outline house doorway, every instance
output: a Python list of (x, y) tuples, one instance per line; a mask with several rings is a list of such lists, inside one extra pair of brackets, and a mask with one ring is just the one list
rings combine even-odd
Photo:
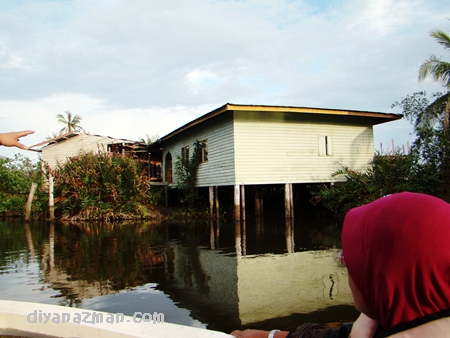
[(168, 152), (165, 157), (165, 182), (170, 184), (173, 183), (172, 166), (172, 157), (170, 152)]

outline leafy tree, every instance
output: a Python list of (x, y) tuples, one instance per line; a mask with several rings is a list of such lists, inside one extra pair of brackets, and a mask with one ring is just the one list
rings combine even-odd
[(72, 114), (71, 110), (67, 110), (66, 112), (65, 110), (65, 116), (62, 114), (58, 114), (56, 117), (59, 123), (61, 123), (65, 125), (65, 127), (60, 130), (60, 133), (70, 132), (77, 131), (81, 131), (85, 130), (81, 127), (80, 123), (82, 119), (81, 116)]
[(184, 197), (184, 201), (188, 206), (192, 207), (195, 202), (198, 198), (198, 194), (196, 192), (197, 174), (199, 165), (201, 164), (202, 158), (202, 150), (204, 146), (203, 142), (196, 140), (193, 145), (194, 145), (194, 149), (192, 157), (178, 156), (175, 165), (175, 172), (177, 177), (177, 181), (178, 189), (183, 193)]
[(416, 138), (411, 148), (411, 154), (414, 160), (413, 163), (414, 176), (417, 183), (418, 191), (446, 198), (445, 194), (446, 188), (450, 183), (450, 176), (447, 175), (449, 168), (450, 161), (449, 152), (449, 136), (446, 132), (446, 120), (444, 112), (447, 104), (442, 93), (433, 93), (430, 98), (425, 91), (410, 94), (399, 102), (395, 102), (391, 107), (401, 107), (403, 115), (414, 125), (414, 129), (416, 134)]
[(23, 216), (25, 213), (25, 206), (32, 182), (38, 183), (38, 188), (35, 196), (35, 200), (32, 205), (32, 217), (36, 218), (46, 209), (46, 192), (42, 192), (41, 188), (43, 183), (43, 177), (40, 168), (40, 164), (32, 162), (29, 158), (16, 154), (14, 158), (0, 158), (0, 214), (11, 216)]

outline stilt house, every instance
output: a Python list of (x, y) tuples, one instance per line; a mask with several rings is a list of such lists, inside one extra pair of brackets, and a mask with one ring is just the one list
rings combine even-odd
[(199, 167), (197, 187), (210, 187), (210, 194), (213, 194), (213, 187), (228, 186), (235, 186), (235, 205), (239, 206), (242, 201), (240, 194), (244, 192), (243, 186), (278, 185), (285, 185), (288, 196), (292, 194), (292, 184), (330, 182), (342, 180), (338, 177), (332, 178), (331, 174), (343, 164), (354, 170), (364, 170), (368, 168), (368, 163), (374, 156), (373, 126), (379, 124), (400, 119), (402, 115), (377, 112), (283, 106), (243, 105), (228, 103), (180, 127), (160, 139), (163, 149), (162, 155), (164, 178), (165, 183), (176, 186), (175, 165), (177, 158), (184, 156), (192, 156), (194, 142), (199, 141), (203, 143), (202, 162)]

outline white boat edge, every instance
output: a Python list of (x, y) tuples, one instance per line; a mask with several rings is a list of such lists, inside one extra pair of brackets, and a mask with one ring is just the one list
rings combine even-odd
[[(84, 337), (107, 338), (141, 337), (168, 338), (168, 337), (177, 338), (193, 337), (204, 338), (217, 338), (232, 337), (231, 335), (221, 332), (205, 329), (164, 322), (159, 322), (147, 321), (135, 322), (136, 318), (129, 316), (123, 316), (124, 321), (111, 323), (104, 322), (106, 317), (112, 318), (114, 314), (98, 311), (44, 304), (19, 301), (0, 300), (0, 335), (10, 334), (21, 335), (29, 337)], [(89, 320), (95, 314), (97, 317), (99, 313), (103, 314), (103, 319), (101, 323), (84, 322)], [(66, 317), (70, 316), (71, 320), (63, 323), (60, 319), (59, 324), (57, 319), (61, 318), (64, 313)], [(74, 317), (81, 318), (88, 318), (78, 323), (72, 321)], [(52, 317), (45, 322), (45, 317), (39, 314), (51, 314)]]

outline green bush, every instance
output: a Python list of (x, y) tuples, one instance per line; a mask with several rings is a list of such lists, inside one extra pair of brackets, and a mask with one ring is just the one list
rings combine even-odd
[(138, 164), (131, 158), (115, 154), (101, 152), (97, 154), (91, 153), (82, 154), (78, 156), (69, 158), (65, 164), (59, 166), (54, 174), (55, 196), (55, 212), (59, 215), (67, 217), (75, 216), (81, 219), (98, 219), (127, 217), (131, 215), (145, 217), (149, 214), (149, 208), (157, 204), (160, 200), (161, 193), (153, 194), (150, 184), (150, 178), (146, 175), (141, 173)]
[(345, 182), (340, 182), (330, 186), (323, 185), (311, 190), (312, 197), (311, 202), (314, 204), (322, 203), (325, 208), (335, 213), (340, 212), (345, 212), (352, 208), (368, 203), (376, 199), (389, 194), (405, 191), (409, 191), (424, 192), (423, 180), (423, 175), (427, 170), (416, 163), (416, 158), (412, 155), (403, 155), (399, 153), (390, 156), (386, 155), (376, 154), (370, 164), (370, 168), (365, 172), (360, 172), (352, 170), (345, 166), (333, 173), (332, 178), (341, 175), (345, 177)]

